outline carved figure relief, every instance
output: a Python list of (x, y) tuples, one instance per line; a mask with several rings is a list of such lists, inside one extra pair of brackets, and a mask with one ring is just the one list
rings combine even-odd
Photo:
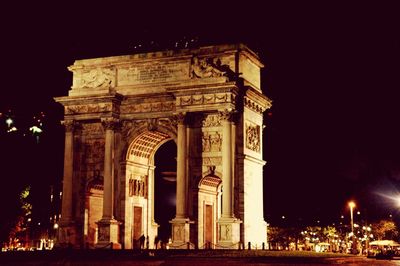
[(110, 228), (107, 226), (100, 226), (99, 224), (99, 228), (98, 241), (105, 241), (105, 242), (109, 241), (110, 237)]
[(85, 88), (85, 87), (89, 88), (106, 87), (113, 86), (114, 84), (115, 74), (113, 70), (108, 68), (96, 68), (90, 70), (86, 72), (83, 72), (81, 78), (81, 87)]
[(256, 125), (251, 125), (253, 124), (246, 123), (246, 148), (256, 152), (260, 152), (260, 126)]
[(202, 138), (202, 151), (205, 152), (219, 152), (221, 151), (222, 139), (219, 133), (217, 132), (204, 132)]
[(132, 176), (129, 180), (129, 196), (138, 196), (142, 197), (147, 198), (147, 176), (138, 176), (140, 177), (132, 178)]
[(215, 64), (214, 63), (212, 58), (204, 58), (200, 59), (196, 56), (195, 55), (192, 59), (192, 66), (191, 64), (192, 69), (191, 74), (191, 78), (203, 78), (216, 77), (220, 77), (224, 74), (222, 71), (218, 70)]
[(175, 225), (174, 228), (174, 240), (179, 241), (183, 241), (183, 226), (179, 225)]
[(220, 240), (223, 241), (227, 241), (231, 240), (231, 225), (229, 224), (221, 224), (220, 227)]

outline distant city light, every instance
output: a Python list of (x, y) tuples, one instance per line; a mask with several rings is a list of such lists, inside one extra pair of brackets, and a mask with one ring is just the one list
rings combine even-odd
[(9, 128), (13, 122), (14, 121), (10, 118), (7, 118), (6, 121), (5, 121), (8, 126)]
[(8, 133), (17, 131), (17, 128), (15, 126), (7, 130)]
[(35, 133), (33, 134), (38, 133), (42, 133), (42, 129), (40, 129), (40, 128), (36, 126), (31, 126), (29, 130), (33, 132), (31, 133)]

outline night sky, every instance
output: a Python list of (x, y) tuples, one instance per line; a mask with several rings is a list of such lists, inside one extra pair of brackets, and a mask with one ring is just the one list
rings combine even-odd
[(125, 2), (114, 1), (104, 6), (97, 2), (83, 5), (67, 1), (50, 5), (36, 2), (1, 5), (0, 27), (2, 35), (0, 45), (2, 51), (0, 109), (3, 115), (10, 109), (20, 125), (28, 124), (32, 116), (43, 110), (46, 115), (46, 128), (39, 144), (1, 133), (1, 148), (0, 177), (4, 183), (0, 187), (2, 200), (9, 199), (7, 210), (12, 210), (12, 197), (25, 184), (32, 184), (39, 193), (45, 191), (51, 183), (61, 181), (63, 160), (63, 131), (58, 121), (62, 119), (62, 107), (52, 101), (52, 97), (67, 95), (73, 77), (66, 68), (78, 59), (126, 54), (173, 47), (176, 41), (182, 46), (185, 40), (195, 40), (192, 45), (235, 42), (242, 42), (258, 53), (265, 67), (262, 73), (262, 85), (264, 93), (273, 100), (273, 107), (266, 116), (264, 156), (268, 162), (264, 170), (266, 220), (272, 224), (293, 223), (336, 222), (342, 215), (348, 215), (347, 200), (354, 199), (363, 216), (370, 220), (389, 216), (400, 217), (399, 207), (386, 197), (400, 191), (400, 150), (399, 65), (400, 59), (399, 16), (394, 1), (301, 1), (261, 1), (263, 5), (247, 1), (236, 4), (232, 2), (223, 4), (196, 2), (177, 5), (150, 1), (146, 4), (129, 5)]

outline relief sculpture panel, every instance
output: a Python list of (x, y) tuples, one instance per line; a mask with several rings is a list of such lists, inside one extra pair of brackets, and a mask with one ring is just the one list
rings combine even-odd
[(115, 85), (115, 73), (114, 69), (97, 67), (93, 69), (82, 72), (81, 75), (79, 82), (79, 87), (84, 88), (88, 88), (109, 87), (114, 87)]
[(203, 132), (202, 139), (202, 151), (205, 152), (221, 152), (222, 138), (219, 132), (215, 131), (216, 132)]
[(255, 125), (251, 123), (246, 123), (246, 129), (245, 133), (246, 137), (246, 148), (256, 152), (260, 152), (260, 127), (259, 125)]

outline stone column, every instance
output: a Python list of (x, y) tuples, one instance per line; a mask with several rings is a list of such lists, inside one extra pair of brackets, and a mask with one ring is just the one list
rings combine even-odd
[(186, 143), (186, 126), (184, 120), (184, 115), (178, 116), (177, 135), (177, 169), (176, 200), (176, 218), (185, 218), (187, 210), (186, 205), (186, 148), (187, 150)]
[(233, 182), (234, 178), (233, 173), (233, 148), (235, 145), (236, 140), (232, 138), (233, 112), (229, 110), (225, 110), (220, 113), (222, 128), (222, 189), (223, 187), (222, 196), (222, 212), (221, 217), (218, 222), (219, 225), (218, 240), (219, 247), (229, 249), (236, 248), (240, 240), (240, 221), (234, 217), (233, 206)]
[(102, 248), (112, 244), (112, 249), (121, 247), (118, 240), (119, 228), (119, 222), (114, 219), (114, 166), (115, 168), (114, 159), (114, 149), (115, 135), (114, 131), (119, 125), (118, 119), (112, 118), (106, 118), (102, 119), (102, 123), (105, 130), (105, 142), (104, 165), (104, 183), (103, 206), (103, 212), (102, 219), (97, 222), (99, 229), (99, 234), (97, 247)]
[(65, 128), (65, 139), (64, 162), (64, 169), (62, 199), (61, 219), (59, 223), (58, 242), (59, 247), (68, 246), (72, 246), (76, 244), (76, 231), (74, 225), (74, 221), (72, 216), (73, 210), (72, 211), (73, 179), (73, 170), (74, 148), (74, 130), (78, 124), (73, 120), (66, 120), (61, 122)]
[(222, 129), (222, 167), (223, 175), (222, 179), (223, 191), (222, 199), (223, 203), (222, 209), (222, 213), (221, 218), (233, 218), (232, 203), (233, 203), (232, 199), (233, 191), (232, 160), (232, 130), (231, 113), (226, 112), (221, 116), (222, 120), (221, 119)]
[(177, 120), (177, 163), (176, 206), (176, 215), (174, 219), (169, 223), (172, 223), (172, 243), (170, 248), (185, 249), (187, 248), (187, 244), (190, 240), (189, 234), (190, 224), (191, 222), (188, 217), (187, 212), (187, 204), (186, 200), (187, 186), (187, 176), (186, 161), (187, 157), (186, 153), (187, 149), (186, 130), (185, 118), (185, 114), (181, 113), (176, 116)]

